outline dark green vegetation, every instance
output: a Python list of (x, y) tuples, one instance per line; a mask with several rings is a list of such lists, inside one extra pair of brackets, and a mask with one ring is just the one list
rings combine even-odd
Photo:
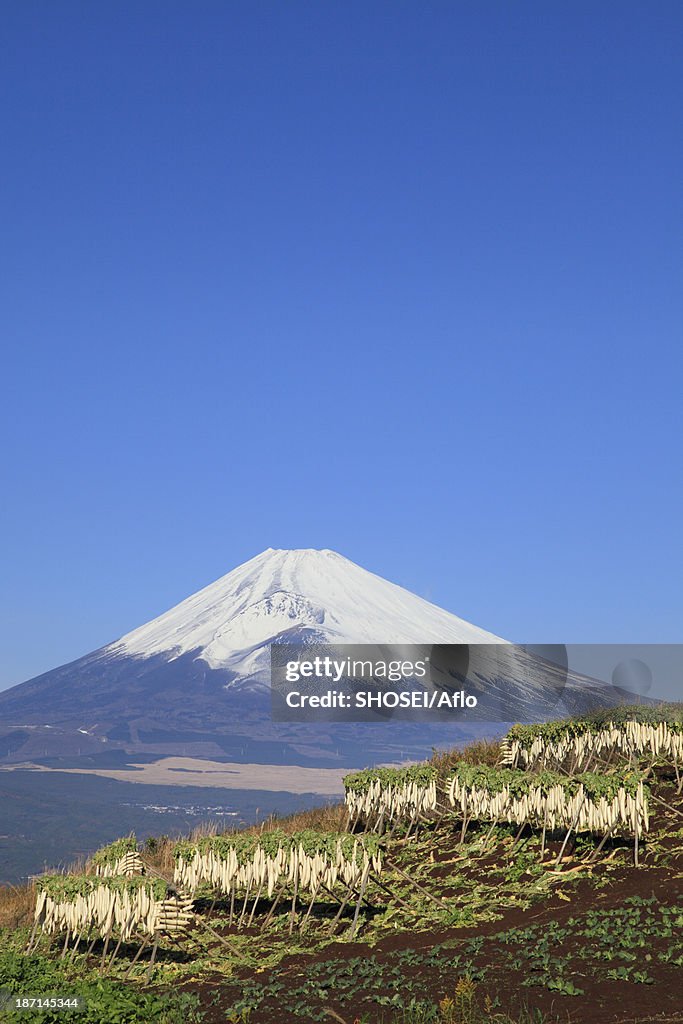
[[(651, 830), (641, 839), (640, 866), (634, 868), (631, 836), (611, 834), (595, 859), (598, 836), (572, 833), (559, 866), (555, 866), (566, 831), (548, 834), (543, 858), (539, 828), (472, 820), (464, 835), (457, 812), (413, 828), (405, 821), (382, 837), (384, 870), (371, 878), (361, 903), (357, 934), (350, 942), (353, 904), (339, 915), (338, 900), (320, 891), (307, 918), (308, 898), (296, 906), (294, 931), (290, 898), (283, 899), (266, 925), (274, 901), (262, 895), (250, 900), (245, 925), (238, 929), (227, 896), (199, 889), (195, 905), (201, 921), (178, 942), (164, 941), (150, 973), (147, 955), (133, 965), (139, 943), (127, 942), (101, 977), (102, 943), (98, 939), (90, 953), (82, 944), (61, 959), (63, 940), (42, 936), (33, 956), (22, 956), (29, 933), (32, 896), (28, 890), (5, 890), (0, 905), (6, 951), (0, 961), (0, 988), (92, 994), (92, 1017), (60, 1014), (58, 1019), (127, 1024), (186, 1021), (274, 1024), (337, 1020), (347, 1024), (552, 1024), (559, 1021), (580, 1024), (672, 1024), (683, 1020), (683, 806), (674, 767), (663, 759), (637, 766), (648, 773)], [(434, 755), (431, 765), (410, 770), (411, 781), (441, 779), (456, 770), (461, 778), (497, 779), (495, 744), (472, 751)], [(330, 808), (272, 822), (273, 836), (264, 842), (275, 850), (286, 836), (342, 832), (347, 817), (344, 808)], [(141, 846), (143, 857), (160, 875), (171, 878), (175, 855), (222, 844), (222, 840), (194, 836), (177, 847), (173, 840), (151, 840)], [(595, 794), (612, 795), (615, 783), (594, 763)], [(247, 857), (256, 845), (256, 830), (249, 830), (237, 844)], [(51, 1021), (54, 1017), (35, 1014), (31, 1019)]]
[(340, 1004), (354, 1001), (370, 989), (383, 993), (373, 998), (377, 1005), (404, 1009), (419, 1001), (426, 978), (433, 977), (436, 986), (445, 972), (454, 977), (463, 977), (480, 986), (494, 976), (497, 970), (526, 973), (520, 985), (578, 998), (586, 993), (580, 984), (583, 977), (655, 985), (650, 967), (663, 964), (676, 968), (683, 967), (683, 903), (674, 907), (663, 905), (654, 898), (628, 897), (621, 909), (589, 912), (581, 917), (524, 928), (513, 928), (485, 937), (470, 938), (455, 946), (450, 940), (422, 952), (409, 947), (385, 953), (328, 960), (312, 964), (300, 984), (286, 987), (282, 981), (247, 983), (235, 1008), (248, 1018), (248, 1010), (285, 991), (292, 1014), (311, 1020), (326, 1020), (325, 1003), (333, 994)]
[(43, 1024), (56, 1024), (67, 1019), (89, 1024), (133, 1024), (137, 1022), (157, 1022), (161, 1024), (188, 1024), (200, 1020), (197, 997), (187, 993), (176, 994), (155, 989), (146, 991), (106, 978), (84, 976), (82, 965), (65, 965), (51, 957), (39, 954), (24, 955), (13, 947), (0, 952), (0, 986), (11, 994), (55, 995), (62, 994), (81, 997), (85, 1002), (85, 1010), (71, 1012), (62, 1010), (19, 1012), (0, 1011), (0, 1019), (8, 1021), (39, 1021)]
[(361, 791), (365, 789), (370, 781), (376, 780), (386, 786), (402, 786), (412, 782), (420, 786), (425, 786), (437, 778), (438, 772), (435, 766), (431, 764), (418, 764), (402, 768), (390, 768), (366, 769), (346, 776), (344, 782), (346, 791)]
[(73, 900), (78, 896), (86, 896), (95, 889), (102, 887), (115, 891), (134, 893), (140, 888), (148, 889), (155, 899), (162, 900), (167, 896), (170, 888), (169, 883), (160, 878), (126, 877), (101, 877), (90, 875), (51, 875), (41, 876), (36, 882), (36, 890), (44, 892), (57, 901)]

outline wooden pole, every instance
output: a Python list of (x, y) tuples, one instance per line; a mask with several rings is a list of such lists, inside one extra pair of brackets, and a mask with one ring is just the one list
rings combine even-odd
[(573, 825), (570, 825), (557, 858), (555, 862), (554, 868), (557, 869), (561, 863), (568, 841), (570, 836), (573, 829)]
[(31, 952), (36, 935), (38, 927), (38, 920), (37, 917), (34, 921), (33, 927), (25, 950), (26, 955)]
[(577, 810), (575, 817), (568, 830), (554, 866), (555, 870), (558, 868), (563, 856), (571, 833), (578, 823), (581, 811), (585, 802), (585, 795)]
[(222, 936), (211, 927), (211, 926), (195, 913), (193, 916), (195, 923), (196, 923), (229, 949), (242, 960), (246, 961), (248, 959), (237, 950)]
[(683, 817), (683, 811), (666, 802), (662, 798), (658, 797), (651, 793), (650, 795), (652, 799), (674, 813)]
[(417, 914), (418, 912), (396, 894), (392, 892), (390, 888), (379, 879), (375, 877), (373, 880), (375, 884), (385, 890), (389, 896), (407, 910), (413, 913)]
[(124, 926), (121, 930), (121, 934), (113, 953), (104, 972), (106, 975), (111, 968), (116, 957), (117, 956), (123, 941), (123, 935), (133, 922), (136, 913), (132, 913)]
[(460, 841), (461, 845), (464, 844), (468, 821), (467, 816), (467, 794), (465, 793), (463, 809), (463, 818), (461, 832), (461, 837)]
[(151, 954), (149, 965), (146, 974), (146, 981), (150, 980), (152, 976), (155, 961), (158, 947), (159, 943), (159, 937), (157, 932), (154, 936), (154, 941)]
[(257, 892), (247, 924), (247, 927), (250, 927), (253, 921), (257, 906), (258, 902), (260, 898), (263, 886), (262, 881), (259, 885)]
[(127, 980), (131, 973), (134, 966), (137, 962), (149, 943), (147, 938), (145, 938), (139, 948), (135, 956), (131, 962), (123, 980)]
[(110, 923), (107, 930), (106, 935), (105, 942), (102, 954), (100, 965), (100, 972), (102, 972), (104, 965), (107, 952), (109, 944), (111, 934), (112, 924)]
[(103, 973), (106, 975), (112, 967), (113, 963), (117, 956), (123, 941), (122, 935), (119, 939)]
[(516, 835), (512, 845), (511, 850), (514, 848), (519, 841), (527, 825), (527, 821), (524, 821), (520, 827)]
[[(374, 908), (370, 902), (364, 897), (364, 901), (369, 910), (373, 910)], [(356, 891), (346, 882), (343, 882), (347, 889), (350, 889), (354, 896), (356, 895)]]
[(296, 904), (298, 892), (298, 869), (295, 873), (293, 894), (291, 907), (289, 929), (289, 936), (293, 934), (294, 923), (296, 912)]
[(439, 898), (435, 896), (431, 893), (413, 878), (392, 862), (385, 858), (385, 863), (390, 869), (396, 872), (435, 903), (440, 906), (445, 910), (451, 912), (451, 908)]
[(312, 897), (305, 915), (301, 923), (299, 931), (303, 932), (305, 926), (308, 920), (314, 905), (317, 895), (319, 887), (316, 887), (313, 892)]
[(82, 932), (78, 932), (76, 936), (72, 949), (69, 955), (69, 961), (73, 961), (75, 957), (76, 951), (79, 944), (81, 938)]
[(352, 922), (349, 939), (353, 939), (356, 933), (361, 904), (367, 884), (369, 873), (369, 869), (365, 870), (361, 883), (361, 886)]
[(241, 914), (237, 925), (238, 929), (241, 929), (247, 906), (251, 887), (251, 882), (248, 882), (245, 895)]
[(484, 839), (483, 845), (485, 849), (488, 845), (489, 841), (493, 834), (495, 829), (499, 822), (499, 816), (493, 822)]
[(540, 860), (542, 861), (544, 857), (545, 853), (546, 835), (547, 831), (548, 815), (548, 803), (546, 798), (546, 804), (545, 808), (542, 834), (542, 838), (540, 856)]
[[(331, 934), (339, 921), (345, 908), (351, 900), (351, 896), (347, 896), (340, 904), (339, 910), (330, 925), (329, 933)], [(356, 895), (354, 891), (349, 887), (351, 892)]]
[(320, 888), (330, 896), (338, 904), (342, 902), (340, 898), (330, 889), (326, 885), (321, 884)]
[(616, 822), (607, 830), (596, 849), (591, 853), (586, 862), (587, 865), (592, 863), (597, 860), (598, 856), (605, 844), (607, 840), (613, 833), (616, 827)]
[(286, 888), (286, 883), (283, 883), (280, 888), (272, 905), (262, 925), (261, 932), (267, 927), (271, 920), (282, 896)]

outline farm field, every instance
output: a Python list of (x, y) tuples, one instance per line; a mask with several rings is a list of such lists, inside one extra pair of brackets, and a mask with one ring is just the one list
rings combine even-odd
[[(625, 709), (621, 721), (596, 720), (514, 728), (504, 743), (478, 743), (459, 751), (440, 752), (423, 765), (355, 773), (346, 779), (346, 805), (328, 806), (237, 833), (197, 832), (180, 841), (123, 839), (92, 857), (86, 874), (44, 877), (32, 888), (4, 888), (0, 898), (0, 986), (15, 992), (81, 992), (89, 1007), (86, 1011), (33, 1013), (35, 1020), (139, 1021), (273, 1024), (334, 1020), (349, 1024), (448, 1024), (559, 1022), (672, 1024), (683, 1021), (683, 801), (681, 775), (682, 708)], [(8, 1021), (28, 1017), (5, 1012)]]

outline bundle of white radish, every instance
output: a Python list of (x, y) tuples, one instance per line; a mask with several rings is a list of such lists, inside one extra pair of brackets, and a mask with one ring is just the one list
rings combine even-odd
[(509, 767), (538, 768), (562, 766), (569, 764), (573, 770), (578, 770), (597, 760), (645, 757), (652, 760), (663, 758), (673, 763), (677, 767), (683, 764), (683, 722), (664, 714), (658, 719), (656, 710), (648, 710), (648, 717), (635, 717), (617, 721), (596, 722), (590, 719), (532, 725), (515, 725), (501, 742), (501, 764)]
[(429, 820), (439, 816), (438, 806), (437, 771), (432, 766), (423, 764), (402, 768), (382, 768), (357, 772), (346, 776), (344, 780), (346, 805), (352, 822), (362, 821), (367, 827), (380, 831), (384, 825), (398, 821), (410, 821)]
[(116, 840), (111, 844), (100, 849), (93, 855), (91, 862), (96, 874), (103, 877), (120, 876), (126, 876), (130, 877), (144, 873), (144, 865), (137, 846), (137, 841), (134, 835)]
[(51, 933), (62, 931), (81, 934), (87, 932), (103, 936), (114, 933), (125, 941), (134, 934), (151, 936), (160, 933), (175, 934), (184, 929), (192, 918), (191, 901), (175, 892), (163, 881), (138, 878), (126, 878), (62, 875), (38, 878), (35, 922), (44, 932)]
[(346, 833), (318, 833), (311, 829), (293, 836), (290, 851), (287, 880), (291, 883), (296, 882), (299, 889), (317, 892), (321, 887), (332, 888), (340, 881), (353, 889), (357, 886), (370, 870), (379, 875), (382, 869), (382, 858), (380, 844), (371, 837), (354, 836)]
[(179, 843), (175, 850), (175, 883), (193, 893), (203, 884), (212, 890), (228, 894), (257, 890), (271, 898), (277, 886), (286, 883), (315, 893), (322, 885), (331, 889), (339, 880), (353, 887), (368, 869), (381, 872), (381, 849), (372, 837), (358, 837), (345, 833), (332, 833), (308, 830), (290, 835), (277, 830), (254, 836), (231, 835), (204, 838), (195, 843)]
[(288, 870), (289, 838), (280, 832), (265, 834), (268, 838), (259, 844), (256, 837), (236, 835), (232, 837), (205, 837), (194, 844), (185, 842), (177, 844), (174, 852), (175, 856), (174, 881), (188, 891), (193, 892), (203, 884), (213, 890), (226, 893), (248, 888), (260, 887), (271, 897), (277, 883)]
[(468, 820), (500, 821), (546, 827), (551, 830), (559, 827), (605, 834), (617, 829), (639, 837), (649, 827), (648, 791), (640, 773), (632, 770), (615, 771), (605, 774), (586, 773), (569, 777), (545, 771), (533, 773), (512, 769), (464, 765), (457, 766), (447, 783), (446, 790), (449, 803)]

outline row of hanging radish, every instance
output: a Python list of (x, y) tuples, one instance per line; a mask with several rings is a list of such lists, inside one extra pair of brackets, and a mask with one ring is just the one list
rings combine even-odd
[(611, 722), (598, 728), (589, 723), (572, 723), (552, 736), (547, 736), (548, 726), (514, 726), (502, 741), (502, 763), (508, 766), (532, 769), (560, 766), (570, 762), (576, 771), (594, 761), (608, 759), (612, 754), (629, 760), (644, 757), (652, 759), (665, 758), (677, 766), (683, 764), (683, 722), (628, 720), (618, 724)]
[(352, 888), (356, 887), (370, 870), (379, 875), (382, 868), (382, 854), (378, 843), (372, 837), (352, 836), (347, 833), (319, 833), (319, 841), (309, 830), (300, 837), (276, 833), (264, 833), (262, 843), (255, 839), (246, 849), (243, 837), (206, 837), (195, 844), (180, 843), (176, 849), (174, 882), (191, 893), (203, 886), (225, 894), (259, 889), (270, 898), (278, 885), (286, 884), (300, 891), (316, 892), (322, 888), (333, 889), (339, 881)]

